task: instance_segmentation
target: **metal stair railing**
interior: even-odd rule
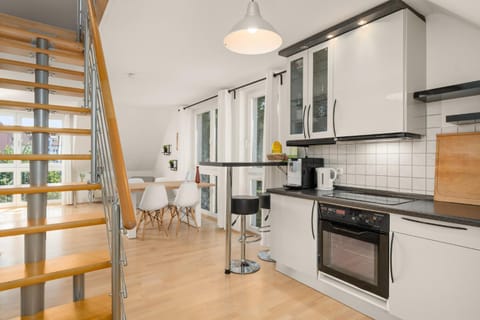
[[[135,226],[135,218],[129,191],[124,189],[128,184],[119,138],[118,131],[114,117],[113,104],[103,54],[93,7],[91,0],[78,0],[80,28],[79,37],[83,40],[85,60],[84,65],[85,107],[91,108],[91,128],[92,132],[91,141],[92,148],[91,175],[91,183],[100,183],[102,187],[102,200],[104,207],[108,240],[111,255],[112,271],[111,289],[112,301],[112,320],[126,319],[123,300],[128,297],[123,267],[127,265],[127,260],[122,241],[122,233],[126,228],[130,229]]]

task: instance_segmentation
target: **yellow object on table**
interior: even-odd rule
[[[282,152],[282,146],[280,142],[278,141],[274,141],[272,144],[272,154],[281,154]]]

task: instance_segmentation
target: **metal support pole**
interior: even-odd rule
[[[122,288],[121,287],[121,262],[120,260],[121,256],[120,251],[121,247],[120,216],[120,207],[118,203],[118,199],[117,198],[113,205],[112,220],[112,233],[111,231],[112,239],[111,247],[112,279],[112,320],[120,320],[122,311],[121,292]]]
[[[77,0],[77,31],[76,40],[80,42],[82,39],[83,20],[83,13],[84,15],[83,6],[83,1],[81,0]]]
[[[73,301],[77,301],[84,300],[85,296],[85,289],[84,291],[85,285],[85,276],[84,274],[80,274],[78,275],[74,275],[73,278]]]
[[[98,183],[97,170],[97,101],[97,75],[96,64],[93,64],[91,72],[92,72],[91,87],[91,131],[91,175],[91,183]]]
[[[246,264],[246,216],[242,214],[241,219],[241,262],[241,266],[247,265]]]
[[[225,244],[226,248],[225,263],[225,274],[230,274],[231,270],[231,232],[232,234],[231,225],[232,218],[231,213],[232,189],[232,167],[227,167],[226,174],[226,214],[225,221],[226,239]]]
[[[44,283],[21,288],[21,316],[32,315],[44,309]],[[46,252],[46,232],[25,235],[24,252],[24,259],[25,263],[37,262],[45,260]],[[27,195],[27,214],[29,225],[40,224],[46,218],[47,197],[47,193],[40,193]],[[46,185],[48,173],[48,161],[30,161],[30,186],[39,186]],[[32,133],[32,154],[48,154],[49,133]],[[39,127],[48,127],[49,115],[49,110],[37,109],[34,112],[34,126]],[[45,104],[49,104],[49,92],[47,89],[35,88],[35,103]],[[43,84],[48,84],[48,71],[37,69],[35,72],[35,82]],[[48,65],[49,55],[42,53],[36,53],[36,63],[40,65]],[[47,40],[43,39],[37,39],[36,44],[38,48],[47,49],[49,45]]]

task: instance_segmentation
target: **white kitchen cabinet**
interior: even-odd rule
[[[328,41],[301,53],[295,55],[289,58],[287,72],[289,81],[287,81],[288,91],[288,110],[284,110],[288,115],[288,126],[289,130],[288,135],[290,139],[304,139],[333,137],[333,116],[332,112],[333,104],[332,99],[333,71],[333,49],[332,42]]]
[[[284,265],[315,279],[318,271],[317,266],[317,205],[314,201],[272,194],[271,197],[271,248],[272,256],[278,264]]]
[[[440,224],[444,226],[453,226],[447,223],[414,218],[418,222],[405,220],[401,217],[392,214],[391,228],[393,239],[391,246],[392,253],[391,270],[390,297],[388,302],[390,313],[402,319],[409,320],[423,320],[428,319],[443,320],[470,320],[479,319],[480,315],[479,291],[480,285],[480,275],[478,271],[480,266],[480,232],[478,228],[468,227],[464,230],[426,224],[421,222]],[[446,243],[453,240],[453,243]]]
[[[406,132],[425,134],[425,105],[413,99],[413,92],[426,87],[426,31],[425,22],[410,11],[405,9],[392,14],[335,38],[333,96],[335,103],[335,114],[333,120],[337,137]]]

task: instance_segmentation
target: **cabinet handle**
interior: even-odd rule
[[[335,122],[336,116],[335,118],[336,106],[337,101],[335,98],[333,106],[333,115],[332,113],[333,121],[333,130],[334,138],[336,138],[336,127]]]
[[[394,237],[395,233],[393,232],[392,231],[392,235],[390,243],[390,260],[389,258],[390,266],[390,272],[391,282],[394,283],[393,272],[393,264],[392,260],[393,256],[393,245]]]
[[[308,108],[306,113],[307,115],[307,122],[306,120],[307,128],[307,133],[309,139],[311,134],[310,131],[309,123],[310,115],[310,110],[311,106],[309,103]]]
[[[428,222],[421,221],[409,218],[402,217],[402,219],[408,221],[423,224],[429,225],[446,228],[460,230],[468,230],[467,228],[463,227],[452,226],[440,224]]]
[[[302,116],[302,126],[304,137],[305,138],[306,138],[305,123],[305,113],[307,108],[306,104],[303,109]]]
[[[315,205],[315,201],[313,201],[311,213],[311,228],[312,236],[313,240],[315,240],[314,223],[313,219],[314,217],[314,211]]]

